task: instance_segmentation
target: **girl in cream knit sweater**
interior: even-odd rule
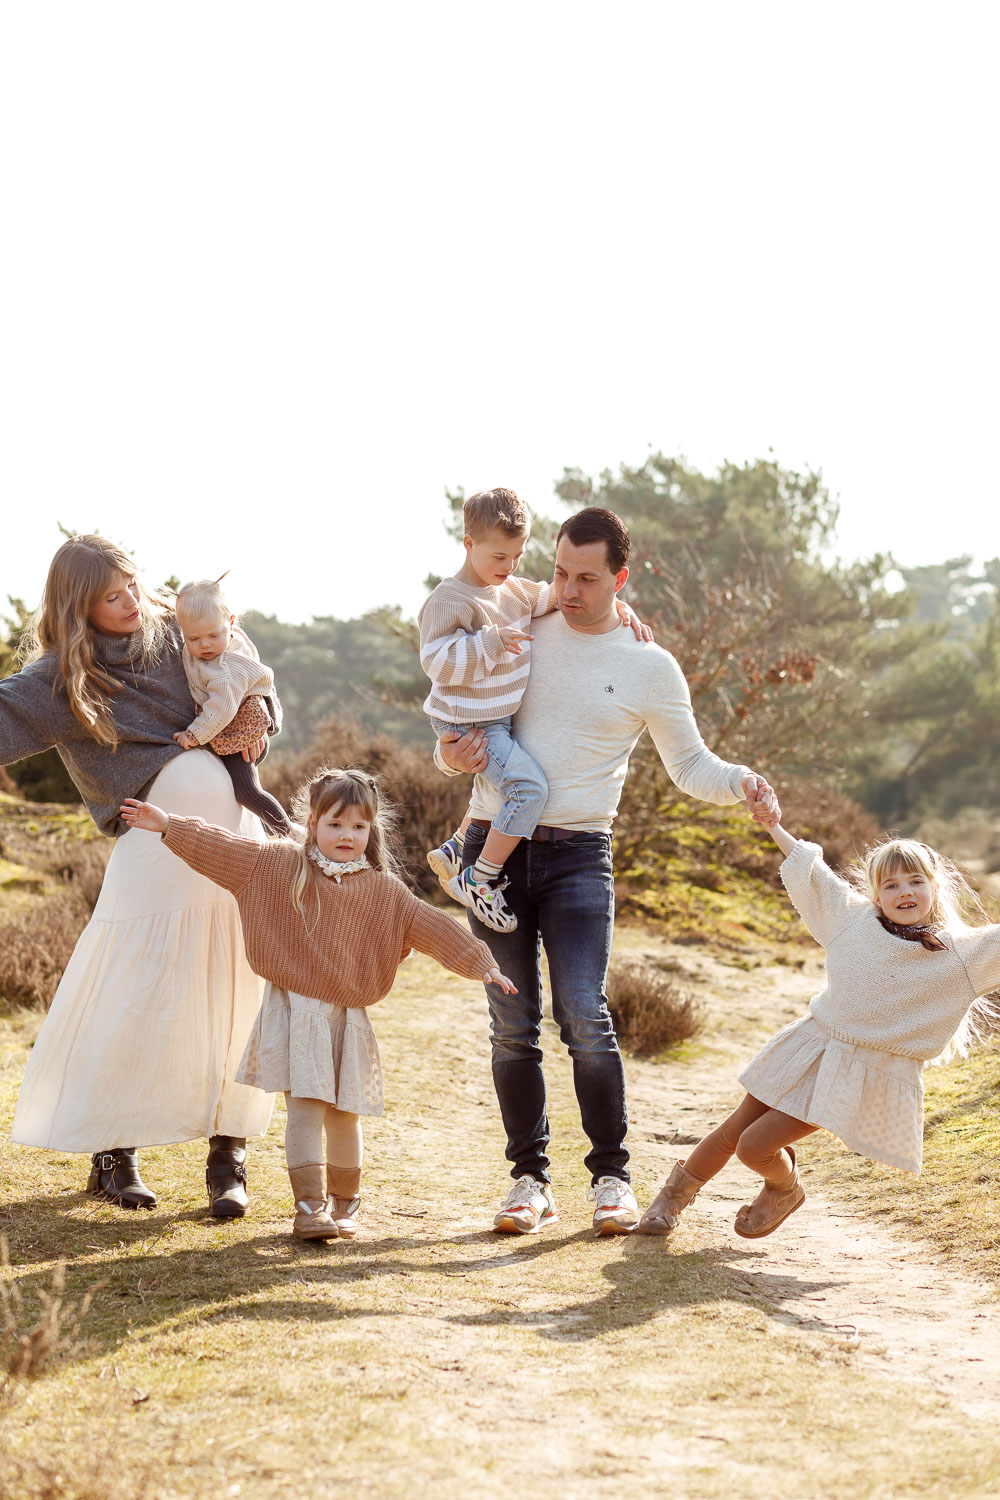
[[[735,1155],[764,1179],[756,1200],[739,1211],[734,1226],[737,1234],[751,1239],[772,1233],[804,1200],[793,1144],[822,1127],[839,1137],[849,1148],[877,1162],[914,1173],[920,1172],[923,1134],[923,1065],[954,1046],[964,1051],[976,1011],[990,1011],[980,997],[1000,985],[1000,925],[968,926],[959,914],[958,901],[978,903],[955,866],[924,844],[897,838],[874,844],[862,858],[857,889],[828,868],[817,845],[796,840],[776,822],[770,832],[786,857],[779,873],[807,929],[826,948],[826,987],[809,1002],[808,1012],[774,1036],[738,1076],[747,1093],[734,1113],[678,1163],[639,1224],[640,1233],[667,1236],[699,1189]]]
[[[167,847],[196,870],[233,893],[240,908],[248,963],[268,981],[261,1010],[236,1075],[237,1082],[269,1092],[283,1090],[287,1103],[286,1156],[297,1211],[292,1232],[300,1239],[352,1238],[356,1234],[362,1159],[361,1115],[383,1112],[382,1077],[377,1043],[366,1009],[389,993],[399,964],[414,947],[460,975],[513,990],[486,948],[455,921],[415,898],[398,877],[386,834],[391,818],[372,777],[354,769],[317,773],[299,797],[304,841],[281,840],[262,844],[192,818],[169,815],[150,803],[129,799],[121,808],[127,825],[160,833]],[[324,1175],[323,1130],[327,1143]]]

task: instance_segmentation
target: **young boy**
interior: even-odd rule
[[[504,796],[475,866],[463,868],[463,842],[470,818],[468,810],[459,828],[443,845],[428,852],[426,859],[446,890],[485,925],[498,932],[512,932],[518,923],[503,897],[502,867],[522,837],[530,837],[538,825],[548,797],[547,781],[535,761],[511,737],[511,718],[521,703],[530,667],[530,621],[556,608],[551,584],[514,577],[531,531],[528,510],[512,490],[497,488],[472,495],[463,507],[465,563],[455,576],[442,581],[426,600],[418,616],[421,665],[431,680],[431,690],[423,706],[437,735],[479,727],[486,731],[488,763],[482,776]],[[641,638],[652,638],[626,603],[616,604],[621,620]]]
[[[482,726],[487,736],[488,765],[483,775],[505,798],[474,867],[463,868],[462,850],[469,812],[450,839],[427,854],[427,861],[449,893],[495,932],[511,932],[517,921],[504,900],[500,878],[504,862],[521,839],[534,833],[547,799],[547,783],[536,763],[511,737],[511,717],[521,702],[530,666],[530,620],[554,609],[551,584],[514,577],[528,539],[531,522],[526,508],[511,489],[497,488],[473,495],[463,507],[465,562],[455,576],[442,581],[427,598],[418,616],[421,664],[432,683],[423,707],[437,735]]]

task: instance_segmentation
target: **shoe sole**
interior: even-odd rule
[[[141,1208],[150,1211],[156,1207],[156,1201],[150,1202],[127,1202],[123,1199],[105,1191],[88,1187],[86,1191],[88,1195],[93,1196],[99,1200],[110,1203],[121,1208],[126,1211],[135,1211]]]
[[[246,1214],[246,1207],[239,1205],[209,1204],[209,1213],[211,1217],[222,1220],[241,1218]]]
[[[449,887],[449,880],[461,871],[453,869],[447,861],[439,857],[436,851],[432,851],[425,856],[427,863],[444,890],[451,898],[455,899]]]
[[[494,1221],[493,1232],[508,1234],[514,1233],[525,1235],[537,1233],[544,1227],[559,1221],[559,1213],[552,1212],[541,1216],[537,1223],[529,1227],[525,1227],[520,1224],[510,1215],[504,1216]]]
[[[639,1219],[630,1225],[625,1225],[614,1219],[606,1219],[594,1225],[594,1237],[604,1237],[614,1235],[627,1235],[635,1232],[639,1226]]]

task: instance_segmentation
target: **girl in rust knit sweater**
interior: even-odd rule
[[[251,967],[268,981],[261,1010],[238,1069],[237,1082],[259,1089],[284,1092],[287,1106],[286,1156],[296,1207],[293,1234],[300,1239],[352,1238],[357,1230],[362,1154],[361,1116],[383,1112],[382,1074],[377,1043],[366,1009],[389,993],[399,963],[416,948],[460,975],[513,990],[486,947],[451,918],[415,898],[397,876],[388,833],[393,818],[372,777],[358,770],[321,770],[301,792],[297,810],[305,833],[301,843],[285,839],[261,844],[196,819],[169,815],[151,803],[128,798],[120,812],[127,825],[160,833],[168,848],[195,869],[234,894],[240,909],[247,955]]]

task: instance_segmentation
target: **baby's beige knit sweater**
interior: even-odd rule
[[[398,966],[413,948],[430,955],[445,967],[470,979],[482,980],[495,961],[485,944],[475,939],[452,918],[420,901],[394,876],[372,869],[348,875],[338,882],[312,867],[303,900],[305,920],[292,903],[292,888],[300,867],[297,849],[290,841],[255,842],[193,817],[171,817],[163,842],[190,866],[234,894],[240,909],[247,959],[255,972],[281,988],[348,1008],[368,1007],[389,993]]]

